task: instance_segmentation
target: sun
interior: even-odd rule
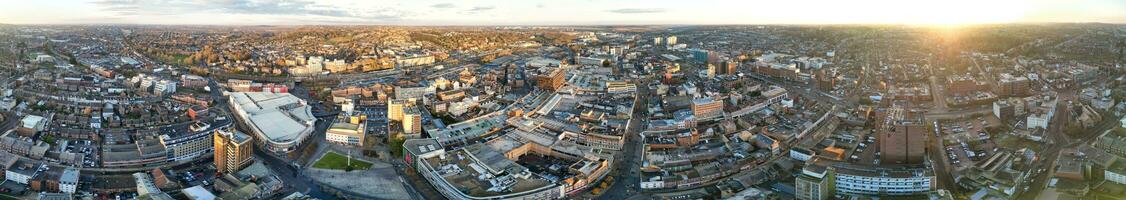
[[[985,24],[1008,23],[1017,22],[1025,16],[1026,12],[1027,2],[1018,0],[947,0],[945,1],[931,1],[924,3],[913,9],[916,13],[907,13],[908,23],[944,26],[952,26],[976,24]]]

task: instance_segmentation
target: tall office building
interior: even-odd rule
[[[833,170],[826,168],[822,168],[812,169],[812,167],[809,169],[803,169],[801,174],[795,179],[795,195],[796,199],[805,200],[825,200],[829,199],[833,196],[834,192],[833,184],[835,180],[833,176]]]
[[[393,100],[389,100],[388,106],[387,117],[388,120],[399,121],[401,121],[403,117],[403,110],[406,106],[407,102],[405,100],[397,99],[391,99]]]
[[[737,72],[738,61],[737,61],[733,59],[728,59],[722,63],[722,74],[731,75],[735,75]]]
[[[715,76],[717,68],[714,64],[709,63],[707,64],[706,65],[706,76],[707,78],[711,78]]]
[[[890,127],[880,130],[880,151],[883,152],[881,158],[882,162],[898,164],[917,164],[922,163],[925,153],[926,129],[921,123],[905,122],[899,122]]]
[[[402,122],[403,128],[404,133],[409,135],[412,134],[417,134],[421,133],[422,120],[421,111],[416,107],[408,107],[403,110],[403,118]]]
[[[229,130],[220,129],[215,131],[214,137],[214,163],[217,169],[218,173],[234,173],[251,163],[251,154],[253,146],[251,142],[251,137],[238,131],[233,129]]]

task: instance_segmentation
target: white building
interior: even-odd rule
[[[402,58],[396,59],[396,66],[399,67],[408,67],[415,66],[432,64],[435,62],[435,58],[432,56],[415,56],[417,57]]]
[[[48,120],[42,116],[34,115],[26,115],[21,121],[21,128],[29,130],[35,132],[43,131],[46,127]]]
[[[354,145],[356,146],[363,145],[366,128],[366,119],[363,117],[356,116],[344,118],[348,122],[338,122],[333,124],[326,132],[326,141],[347,145]]]
[[[63,172],[59,179],[59,190],[62,192],[72,194],[76,192],[78,184],[80,171],[76,169],[67,167]]]
[[[313,75],[321,73],[324,69],[324,65],[325,59],[319,56],[314,56],[308,58],[305,66],[301,67],[296,67],[290,68],[290,74],[295,75]]]
[[[395,98],[402,99],[421,98],[429,94],[435,94],[437,89],[435,86],[431,85],[432,86],[411,87],[407,87],[395,86]]]
[[[54,59],[52,56],[44,54],[39,54],[41,55],[37,55],[35,59],[33,60],[37,63],[47,62],[51,62],[55,60]]]
[[[676,45],[677,43],[677,37],[675,36],[670,36],[666,38],[666,41],[667,45]]]
[[[645,180],[641,181],[639,185],[643,189],[653,189],[664,188],[664,182],[665,181],[661,180],[661,176],[654,176],[649,178],[649,180]]]
[[[29,183],[29,180],[37,175],[39,166],[27,162],[21,161],[15,161],[5,172],[5,180],[11,181],[25,185]]]
[[[1051,117],[1052,116],[1047,113],[1035,113],[1028,116],[1027,115],[1026,122],[1026,127],[1029,129],[1039,128],[1043,129],[1047,129]]]
[[[812,159],[803,169],[802,173],[808,180],[802,180],[808,182],[819,182],[825,179],[831,178],[834,184],[804,185],[811,187],[818,187],[816,191],[833,191],[836,195],[857,196],[896,196],[925,194],[936,190],[935,177],[931,170],[922,166],[857,166],[847,163],[817,159]]]
[[[311,112],[311,107],[303,100],[288,93],[242,92],[230,93],[229,102],[232,110],[243,129],[252,134],[263,149],[278,154],[287,153],[296,149],[313,132],[316,119]]]
[[[160,96],[168,95],[176,92],[177,88],[177,82],[173,81],[165,80],[160,80],[153,85],[153,94]]]

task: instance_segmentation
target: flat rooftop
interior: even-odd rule
[[[230,94],[231,103],[246,114],[244,122],[254,124],[256,134],[261,136],[274,142],[284,142],[297,140],[312,131],[314,123],[316,119],[313,115],[309,106],[302,100],[291,94],[285,93],[250,92],[238,92]]]
[[[425,160],[446,182],[455,187],[460,191],[470,196],[481,197],[501,195],[535,190],[554,185],[550,181],[528,173],[526,168],[508,159],[501,153],[484,144],[471,145],[465,149],[449,152],[445,159],[436,156]],[[508,185],[508,189],[501,192],[489,190],[494,187],[494,183]],[[492,176],[490,170],[485,168],[503,169],[508,173],[493,174],[499,176]],[[530,175],[523,178],[519,177],[522,175]],[[491,177],[482,179],[481,177]]]

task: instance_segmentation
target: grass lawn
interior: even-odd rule
[[[365,170],[370,168],[373,164],[364,161],[353,159],[351,161],[351,165],[350,170],[348,164],[348,157],[344,155],[339,154],[335,152],[328,152],[321,158],[313,164],[313,168],[344,170],[348,171],[353,170]]]

